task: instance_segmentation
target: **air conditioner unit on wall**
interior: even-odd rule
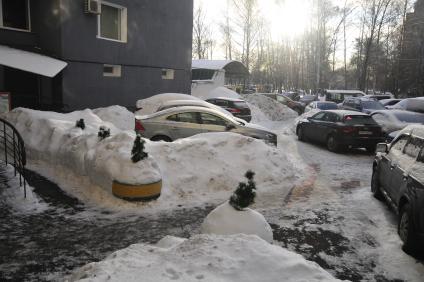
[[[99,15],[97,14],[101,14],[101,1],[99,0],[85,0],[85,13],[94,14]]]

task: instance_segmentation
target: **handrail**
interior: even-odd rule
[[[26,154],[25,147],[23,139],[20,134],[12,124],[4,119],[0,118],[0,156],[3,157],[6,164],[11,164],[14,168],[15,177],[18,171],[19,175],[20,187],[23,181],[25,199],[26,197],[26,185],[25,176]]]

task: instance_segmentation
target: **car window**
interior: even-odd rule
[[[385,109],[383,105],[380,102],[376,101],[363,101],[362,104],[363,108],[368,109],[375,109],[379,110],[381,109]]]
[[[370,116],[366,115],[346,115],[344,119],[344,123],[350,125],[377,125],[376,121]]]
[[[202,122],[202,124],[215,125],[226,126],[227,122],[223,119],[217,116],[210,114],[204,113],[200,113],[201,118]]]
[[[415,159],[417,158],[420,152],[423,145],[423,141],[421,139],[417,138],[411,138],[409,142],[406,145],[404,149],[404,153],[409,156]]]
[[[235,101],[233,104],[238,108],[248,108],[248,106],[246,102],[244,101]]]
[[[325,117],[325,120],[329,122],[338,122],[339,120],[339,118],[337,114],[331,113],[327,113]]]
[[[403,136],[400,138],[393,144],[392,145],[390,150],[390,154],[401,154],[403,151],[403,149],[408,141],[409,136]]]
[[[215,105],[221,106],[224,107],[228,106],[228,101],[222,100],[215,100]]]
[[[176,122],[193,123],[199,123],[199,122],[197,118],[196,113],[192,112],[184,112],[186,113],[181,113],[169,116],[167,119],[168,120],[174,121]]]
[[[323,120],[326,113],[325,112],[321,112],[317,114],[312,117],[312,119],[317,120]]]

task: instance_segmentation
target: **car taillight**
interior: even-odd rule
[[[356,128],[354,127],[346,127],[342,128],[342,130],[343,132],[348,134],[351,133],[355,132],[356,130]]]
[[[233,108],[229,108],[228,111],[234,114],[235,113],[241,113],[241,110],[239,109]]]
[[[145,129],[142,124],[141,121],[136,119],[135,122],[135,131],[142,132],[146,131],[145,130]]]

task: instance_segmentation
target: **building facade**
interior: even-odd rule
[[[64,0],[0,0],[0,45],[15,49],[45,55],[63,61],[68,65],[52,78],[37,73],[25,71],[19,66],[26,61],[3,65],[0,51],[0,92],[10,94],[12,108],[22,106],[37,109],[64,111],[118,105],[133,109],[137,100],[165,92],[189,93],[191,82],[191,58],[193,7],[193,0],[110,0],[106,1]],[[91,5],[88,10],[87,4]]]
[[[406,18],[401,49],[401,53],[399,63],[399,76],[398,91],[403,95],[412,97],[413,96],[424,96],[424,0],[417,0],[414,6],[414,13],[408,13]]]

